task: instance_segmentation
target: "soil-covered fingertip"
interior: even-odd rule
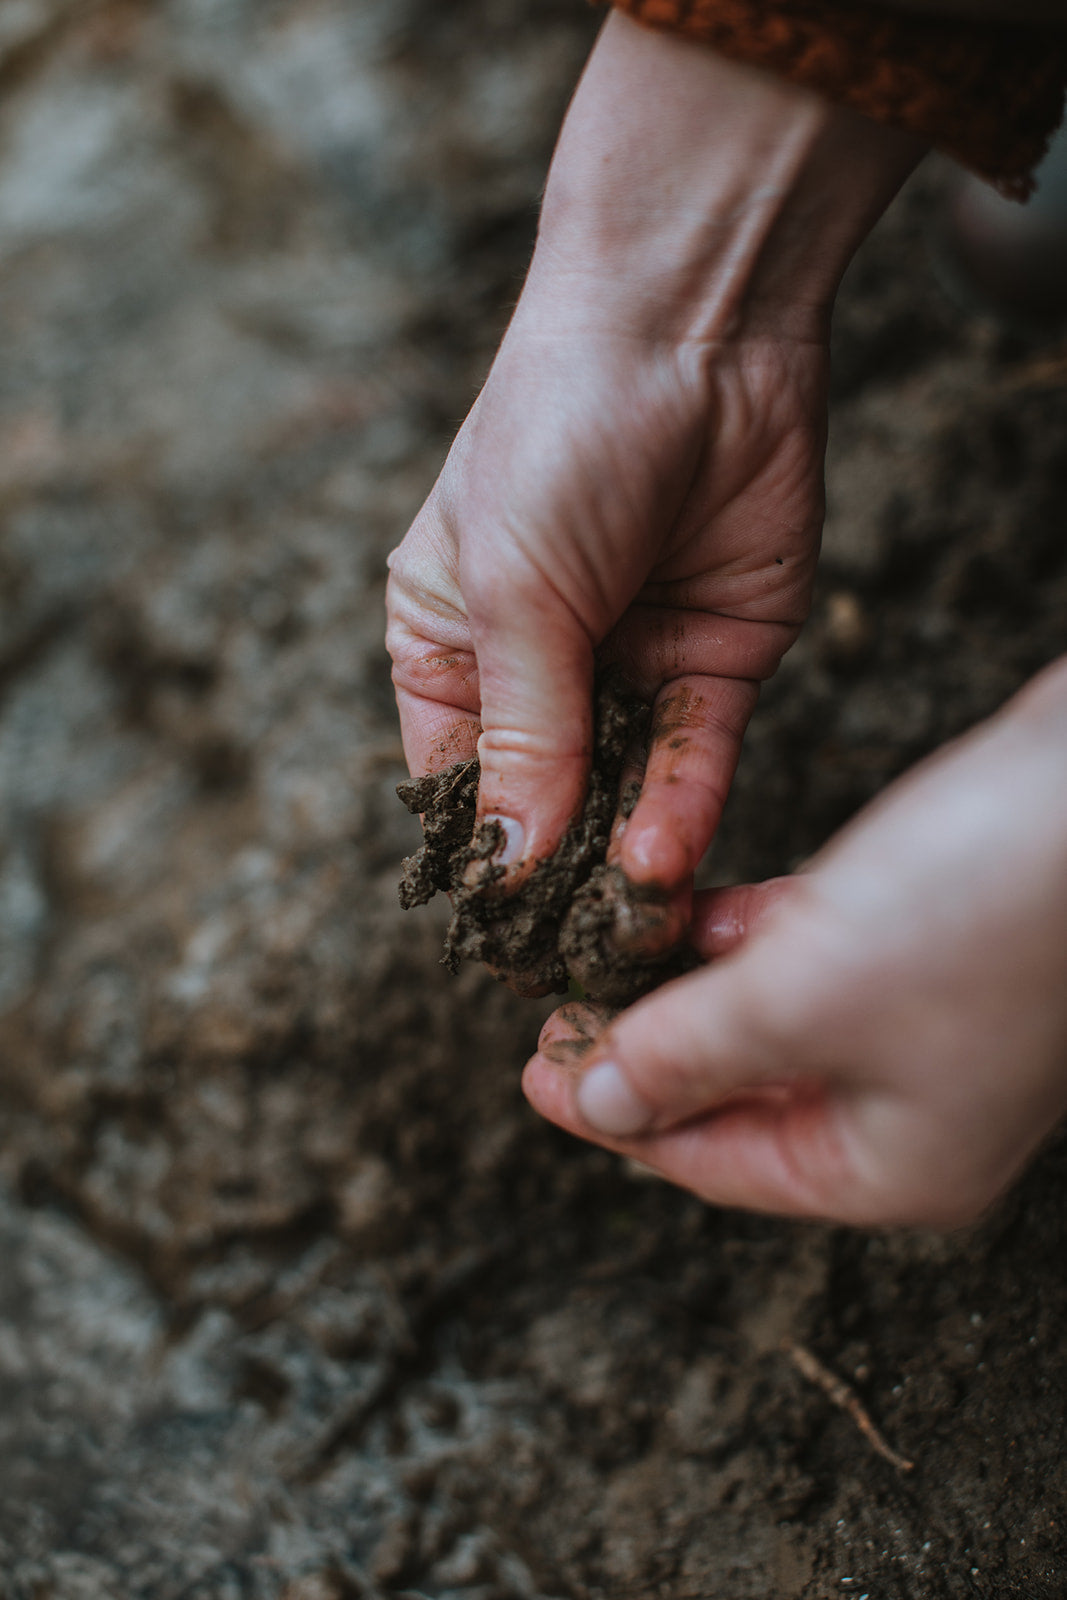
[[[674,897],[657,887],[634,884],[618,866],[600,863],[575,896],[561,930],[560,949],[572,979],[578,982],[590,998],[621,1008],[665,982],[699,966],[699,958],[686,939],[686,926]]]
[[[599,679],[595,691],[595,734],[592,767],[583,809],[551,857],[540,862],[515,893],[500,894],[505,869],[492,861],[503,841],[499,823],[475,823],[479,769],[476,759],[398,786],[398,794],[411,811],[422,816],[424,836],[422,847],[404,862],[399,895],[405,910],[427,902],[439,889],[449,893],[454,911],[445,939],[444,962],[454,973],[464,959],[480,960],[521,995],[565,993],[569,978],[576,978],[589,998],[620,1007],[698,961],[684,941],[685,930],[667,893],[631,885],[619,869],[604,864],[616,814],[633,806],[632,751],[646,740],[651,709],[612,672]]]

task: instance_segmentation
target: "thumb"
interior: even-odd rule
[[[805,889],[796,879],[784,903],[739,951],[658,990],[606,1025],[604,1015],[563,1006],[544,1027],[538,1053],[525,1068],[522,1089],[541,1115],[576,1134],[632,1156],[673,1182],[715,1203],[790,1214],[859,1221],[887,1220],[887,1192],[870,1160],[869,1138],[836,1088],[840,1063],[828,1047],[818,973],[825,955],[816,917],[804,914]]]
[[[573,1092],[576,1109],[583,1121],[594,1133],[615,1139],[627,1139],[666,1129],[717,1106],[741,1090],[758,1091],[786,1083],[792,1076],[783,1040],[767,1024],[760,983],[752,979],[747,952],[672,982],[623,1013],[598,1041]]]
[[[482,732],[477,746],[481,769],[477,819],[500,821],[506,842],[497,863],[517,869],[511,876],[513,887],[539,861],[552,854],[584,800],[592,752],[592,646],[587,632],[566,605],[535,572],[510,578],[499,570],[463,582],[480,682]]]

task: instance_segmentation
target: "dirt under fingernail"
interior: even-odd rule
[[[574,1067],[584,1059],[595,1044],[595,1040],[575,1035],[555,1039],[540,1049],[540,1055],[555,1065],[565,1067]]]
[[[544,1026],[538,1044],[539,1054],[557,1066],[576,1071],[596,1044],[616,1013],[613,1008],[601,1006],[594,1009],[584,1002],[567,1002],[557,1010]]]

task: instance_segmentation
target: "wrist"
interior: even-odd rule
[[[616,13],[604,27],[566,119],[549,178],[529,288],[535,293],[544,277],[568,279],[568,309],[586,322],[664,340],[716,339],[765,330],[800,338],[822,335],[840,276],[859,242],[922,153],[919,141],[833,105],[806,89],[719,57],[703,46],[644,29]]]

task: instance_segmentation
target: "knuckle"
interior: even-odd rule
[[[496,765],[516,761],[528,765],[532,763],[557,768],[562,765],[587,761],[589,753],[587,745],[558,737],[556,728],[530,727],[526,728],[493,726],[484,728],[479,741],[479,755],[483,765]]]
[[[528,629],[537,613],[541,611],[544,597],[532,576],[516,564],[495,560],[472,562],[462,573],[462,588],[472,625],[476,628],[496,630],[504,622],[510,627],[521,625]]]
[[[457,681],[468,687],[476,675],[476,663],[472,652],[460,650],[448,650],[436,645],[422,645],[409,641],[399,641],[395,649],[390,649],[392,660],[392,680],[395,686],[420,694],[430,694],[439,689],[443,692],[454,693]]]

